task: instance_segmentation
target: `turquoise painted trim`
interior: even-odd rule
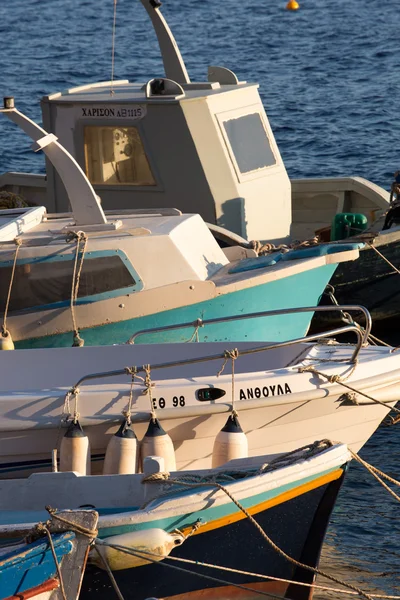
[[[347,243],[339,244],[335,243],[333,244],[326,244],[293,250],[283,253],[279,251],[263,256],[259,256],[239,261],[233,268],[229,270],[230,274],[238,273],[265,268],[274,265],[279,261],[286,262],[301,259],[322,256],[345,251],[358,250],[362,249],[366,245],[363,243]]]
[[[0,600],[4,599],[23,592],[40,585],[57,575],[57,572],[53,556],[49,545],[47,541],[40,540],[27,545],[17,551],[10,549],[10,554],[0,556]],[[74,539],[75,534],[69,532],[53,536],[53,542],[56,555],[59,563],[61,562],[62,558],[73,550],[72,540]]]
[[[148,520],[144,522],[133,524],[126,523],[119,526],[106,528],[100,525],[99,537],[104,538],[114,535],[153,528],[161,528],[169,532],[175,529],[190,526],[198,519],[204,522],[210,523],[214,521],[237,513],[239,510],[232,502],[228,502],[223,505],[215,507],[210,507],[200,511],[184,513],[180,515],[163,519]],[[331,473],[341,468],[344,470],[346,466],[342,465],[323,470],[313,475],[294,481],[271,490],[254,495],[241,500],[241,504],[247,508],[251,508],[269,500],[275,499],[284,494]],[[45,511],[1,511],[0,516],[0,525],[15,525],[17,529],[21,523],[31,523],[45,520],[48,515]],[[141,510],[136,507],[113,508],[96,508],[100,516],[122,514]],[[173,493],[152,503],[148,510],[151,516],[151,509],[157,506],[162,506],[163,502],[184,496],[190,497],[194,490]],[[235,483],[225,485],[228,489]],[[210,485],[210,490],[214,489]]]
[[[99,534],[100,538],[131,531],[142,530],[156,527],[160,527],[170,532],[175,528],[190,525],[198,518],[209,522],[235,513],[240,510],[231,502],[227,502],[226,504],[218,507],[211,507],[195,513],[187,513],[167,519],[150,520],[142,523],[109,528],[102,528]],[[271,490],[242,499],[241,502],[246,508],[250,508],[268,500],[274,499],[287,492],[333,472],[342,467],[337,466],[321,471],[314,475],[302,478]],[[20,523],[40,522],[46,519],[47,511],[0,511],[0,525],[10,525],[15,524],[17,529]],[[167,496],[151,503],[149,512],[151,515],[151,508],[162,505],[165,501],[193,494],[193,488],[186,491],[172,492]],[[140,510],[136,507],[111,508],[96,508],[100,516],[119,514]],[[225,485],[228,489],[235,483]],[[210,486],[210,490],[215,489]]]
[[[153,528],[161,528],[166,531],[170,532],[177,528],[181,529],[190,526],[199,519],[208,524],[221,518],[225,518],[241,511],[230,501],[220,506],[214,507],[212,506],[201,511],[186,513],[169,518],[163,519],[149,520],[143,523],[122,525],[118,527],[102,528],[100,523],[99,537],[103,538],[133,531],[138,531]],[[329,474],[337,470],[342,467],[337,466],[313,475],[262,493],[251,496],[240,501],[243,506],[248,509],[270,500],[275,499],[289,491],[293,490],[319,478]],[[190,495],[193,491],[189,492],[177,493],[175,497]],[[160,506],[167,498],[164,498],[159,501]],[[154,507],[154,502],[149,509],[151,515],[151,508]],[[232,484],[226,484],[228,489]],[[98,514],[102,515],[101,508]],[[210,486],[210,490],[215,489]],[[171,497],[172,496],[168,496],[168,501]]]
[[[85,261],[92,259],[118,255],[135,282],[133,285],[102,293],[79,298],[75,301],[75,305],[86,304],[138,292],[144,288],[143,282],[139,275],[133,267],[125,252],[116,248],[115,250],[91,251],[85,253]],[[57,254],[21,259],[17,261],[17,266],[36,263],[50,263],[71,261],[75,259],[75,252],[64,252],[61,254]],[[20,312],[24,314],[34,312],[39,312],[43,310],[61,308],[70,306],[70,299],[68,300],[51,303],[44,305],[30,307]],[[9,267],[13,265],[13,261],[7,261],[5,262],[0,262],[0,269],[3,267]]]
[[[337,264],[327,265],[253,287],[218,296],[210,300],[142,317],[112,323],[89,329],[80,329],[80,335],[85,341],[85,345],[108,345],[125,343],[134,332],[142,330],[187,322],[195,322],[198,318],[207,319],[285,308],[292,308],[317,305],[321,295],[337,266]],[[199,341],[221,341],[225,342],[254,341],[283,341],[303,336],[307,333],[313,313],[295,313],[286,315],[228,322],[211,325],[198,329]],[[62,347],[72,346],[72,332],[15,342],[16,348]],[[193,336],[194,327],[175,331],[144,335],[136,339],[135,343],[186,342]]]

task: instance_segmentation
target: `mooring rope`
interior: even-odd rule
[[[130,369],[131,379],[130,389],[127,407],[126,409],[122,411],[123,416],[126,418],[127,423],[129,427],[132,423],[131,419],[132,415],[133,391],[133,387],[135,382],[135,376],[137,373],[136,367],[135,369],[134,367]]]
[[[222,374],[227,363],[230,358],[231,360],[231,394],[232,398],[231,399],[232,406],[231,417],[238,416],[235,408],[235,372],[234,368],[236,359],[239,357],[239,352],[237,348],[232,350],[226,350],[224,353],[224,362],[221,368],[217,374],[217,378]]]
[[[394,264],[385,257],[371,242],[367,241],[367,245],[372,249],[388,264],[389,264],[392,269],[398,274],[400,274],[400,270],[394,266]]]
[[[94,545],[94,549],[97,553],[101,561],[104,566],[107,573],[110,579],[113,588],[119,600],[125,600],[124,597],[121,592],[114,576],[110,567],[105,557],[103,556],[96,543]]]
[[[344,382],[340,375],[337,374],[331,375],[323,373],[314,368],[312,365],[307,365],[309,366],[299,367],[298,371],[301,373],[306,372],[314,373],[328,380],[329,383],[337,383],[342,386],[350,390],[356,394],[361,395],[375,403],[384,406],[387,410],[388,404],[376,399],[369,395],[345,383]],[[393,407],[390,409],[395,412],[400,414],[400,409]],[[350,376],[348,375],[345,379],[346,379]]]
[[[226,494],[231,501],[239,508],[259,532],[268,544],[281,556],[289,562],[297,567],[307,570],[315,574],[326,578],[340,585],[342,585],[356,592],[360,595],[368,600],[372,600],[372,597],[359,588],[351,584],[346,583],[318,568],[310,566],[295,559],[290,556],[275,543],[243,505],[237,500],[225,486],[217,482],[213,482],[201,483],[203,482],[191,483],[180,480],[168,479],[164,480],[164,484],[175,485],[177,484],[186,487],[215,487]],[[146,478],[146,481],[153,481],[149,478]]]
[[[371,465],[362,459],[358,454],[354,452],[349,448],[349,450],[354,459],[366,468],[389,493],[400,503],[400,498],[381,478],[381,477],[385,478],[392,483],[400,487],[400,482],[393,478],[387,475],[383,472]]]
[[[58,561],[54,546],[53,539],[52,541],[52,536],[48,528],[45,524],[41,524],[42,526],[42,530],[46,535],[48,539],[53,558],[56,568],[63,600],[67,600],[67,598],[61,570],[60,565]]]
[[[86,235],[83,231],[76,232],[68,232],[67,241],[76,240],[76,248],[72,280],[71,297],[70,303],[72,323],[73,325],[73,347],[81,347],[84,345],[84,341],[80,336],[76,320],[75,311],[75,303],[77,299],[79,290],[80,279],[82,271],[88,239]],[[81,257],[78,264],[79,254]]]
[[[15,238],[16,250],[15,249],[13,264],[10,279],[6,302],[4,311],[3,322],[1,329],[1,333],[2,337],[6,338],[11,334],[7,329],[7,323],[6,323],[9,306],[10,299],[15,273],[18,255],[20,247],[22,244],[22,240],[18,238]]]
[[[266,580],[271,580],[324,591],[333,592],[337,592],[348,595],[360,595],[357,591],[320,585],[315,583],[307,583],[258,573],[224,566],[205,562],[197,560],[188,559],[167,555],[164,560],[170,560],[175,562],[179,562],[237,574],[260,578]],[[159,557],[159,555],[149,551],[134,549],[116,544],[108,543],[106,539],[102,539],[101,544],[130,554],[131,552],[139,558],[147,559],[149,557]],[[400,595],[371,594],[371,598],[378,598],[388,600],[400,600]],[[235,585],[230,582],[229,585]]]
[[[173,569],[177,571],[211,581],[219,584],[231,586],[245,591],[249,591],[254,594],[280,600],[282,600],[282,596],[248,587],[243,585],[231,582],[208,575],[163,562],[159,560],[160,555],[155,555],[159,559],[151,558],[150,554],[144,553],[141,551],[136,551],[126,547],[115,544],[108,543],[104,540],[95,540],[95,549],[97,543],[100,545],[104,545],[135,557],[147,560],[162,567]],[[117,594],[120,600],[124,600],[120,590]],[[115,581],[115,583],[116,587],[118,587]],[[109,565],[107,571],[108,573]]]
[[[143,365],[143,369],[145,373],[144,384],[146,388],[146,392],[149,396],[151,416],[151,421],[155,422],[157,418],[156,412],[156,408],[155,403],[152,398],[152,388],[155,384],[151,381],[151,368],[150,364],[146,364],[148,365]]]

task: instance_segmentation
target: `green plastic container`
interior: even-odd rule
[[[341,240],[360,233],[366,229],[368,225],[368,221],[366,216],[360,213],[339,213],[335,215],[332,223],[331,232],[331,241]]]

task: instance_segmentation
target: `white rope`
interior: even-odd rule
[[[19,250],[23,240],[17,238],[13,241],[15,241],[16,247],[12,269],[7,297],[4,311],[3,324],[1,328],[1,333],[2,337],[8,337],[10,334],[7,329],[6,321],[9,307],[9,305],[16,267],[17,259]]]
[[[316,584],[296,581],[258,573],[224,566],[205,562],[177,557],[168,555],[164,560],[169,560],[223,571],[243,575],[260,578],[261,579],[277,581],[290,584],[331,592],[337,592],[349,595],[359,595],[359,592],[355,591]],[[147,556],[151,556],[159,558],[159,555],[142,549],[138,550],[119,545],[108,543],[106,539],[101,541],[101,545],[109,546],[122,552],[127,551],[133,551],[139,558],[141,553],[143,558],[147,558]],[[371,598],[378,598],[390,600],[400,600],[400,595],[395,595],[371,594]]]
[[[144,385],[146,386],[146,392],[149,396],[150,403],[151,419],[154,423],[157,417],[155,403],[152,398],[152,394],[151,390],[154,384],[151,380],[151,368],[150,364],[146,364],[148,365],[143,365],[143,369],[145,373]]]
[[[330,383],[337,383],[357,394],[361,395],[375,403],[383,406],[387,409],[388,408],[387,404],[351,386],[343,382],[353,373],[354,369],[343,379],[337,374],[331,375],[320,372],[311,365],[307,366],[298,368],[299,373],[306,372],[315,373],[315,374],[325,378]],[[400,409],[393,407],[390,409],[395,412],[400,414]]]
[[[400,274],[400,270],[395,267],[393,263],[392,263],[375,247],[371,242],[367,242],[367,245],[377,253],[386,263],[390,265],[393,270],[398,274]]]
[[[88,238],[82,230],[77,232],[70,232],[68,235],[67,240],[76,239],[76,248],[73,272],[70,304],[73,329],[73,347],[82,347],[84,344],[84,340],[80,337],[77,325],[74,306],[78,296],[80,280]],[[78,264],[81,242],[82,244],[81,258]]]

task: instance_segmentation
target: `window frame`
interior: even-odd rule
[[[143,119],[131,120],[127,118],[118,120],[114,118],[109,119],[83,118],[78,120],[75,130],[75,148],[77,148],[77,154],[78,162],[87,177],[85,155],[85,127],[99,127],[126,128],[135,127],[138,131],[149,166],[151,172],[155,181],[155,185],[145,185],[123,184],[114,183],[109,185],[104,183],[94,183],[90,182],[96,190],[113,191],[119,190],[133,191],[164,192],[164,190],[156,163],[153,157],[150,146],[147,140],[142,122]]]
[[[142,290],[144,286],[142,279],[132,265],[124,251],[117,249],[110,250],[94,251],[89,251],[85,253],[84,262],[91,259],[102,258],[118,255],[131,276],[135,282],[133,285],[108,291],[77,298],[74,303],[75,306],[87,304],[131,294]],[[69,260],[74,262],[76,253],[74,252],[64,252],[61,254],[55,254],[42,256],[30,257],[17,260],[16,266],[22,266],[27,264],[64,262]],[[52,309],[63,308],[70,306],[71,300],[69,299],[50,303],[43,305],[33,305],[29,307],[8,312],[9,316],[25,313],[37,312]],[[13,260],[0,262],[0,269],[12,267]],[[71,290],[72,288],[72,275],[71,277]],[[0,311],[0,315],[5,314]]]

